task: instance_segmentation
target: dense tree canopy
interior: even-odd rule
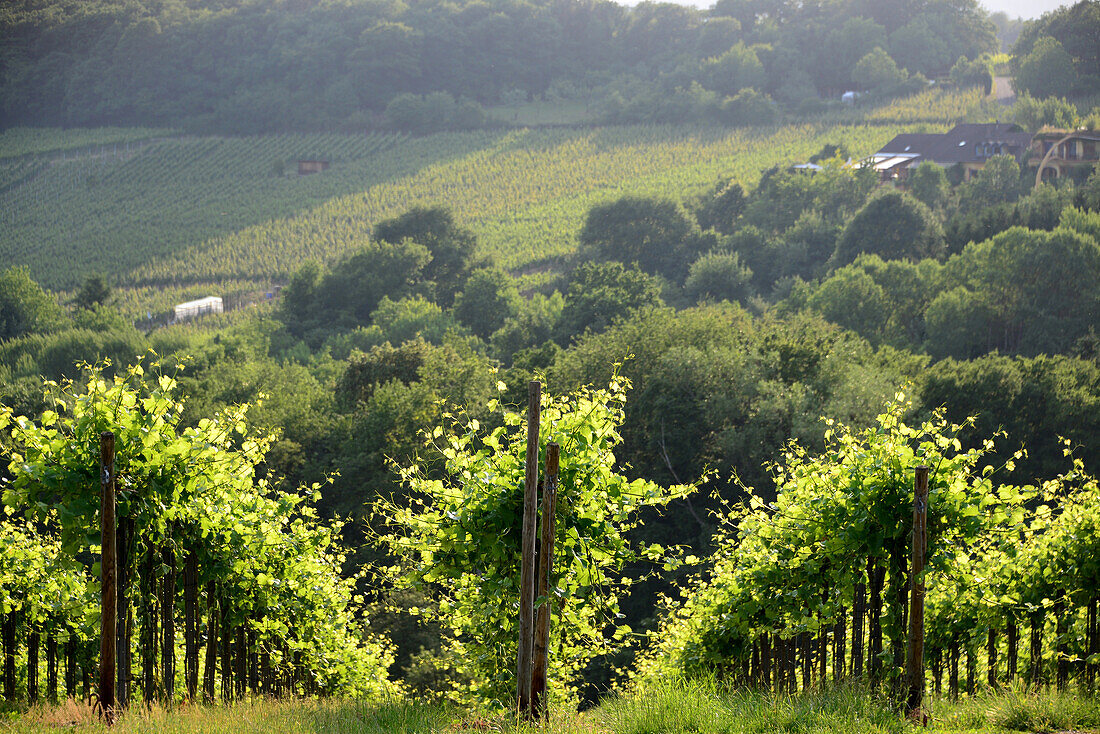
[[[1036,96],[1064,95],[1073,92],[1086,94],[1100,88],[1100,51],[1096,42],[1097,34],[1100,30],[1100,4],[1093,0],[1079,0],[1072,4],[1066,4],[1025,25],[1012,48],[1014,69],[1021,86]]]
[[[928,207],[909,195],[894,191],[888,191],[873,198],[857,212],[838,238],[834,260],[836,265],[846,264],[862,253],[875,254],[888,260],[907,259],[914,261],[942,256],[943,252],[942,234],[939,226]]]
[[[253,0],[105,2],[48,0],[29,5],[7,4],[0,11],[0,35],[4,40],[4,70],[0,78],[0,126],[62,122],[68,125],[125,124],[162,125],[240,134],[264,131],[392,126],[415,133],[479,126],[487,121],[483,106],[546,98],[604,102],[609,119],[684,121],[675,114],[752,125],[771,112],[771,97],[795,106],[820,94],[830,97],[849,85],[857,62],[878,46],[903,68],[929,75],[945,74],[961,56],[973,59],[995,48],[994,27],[983,10],[970,0],[926,4],[861,2],[812,3],[720,1],[707,10],[662,3],[642,3],[632,8],[603,0],[563,3],[550,0],[431,2],[260,3]],[[1049,30],[1083,68],[1091,58],[1072,35],[1074,24],[1051,23]]]
[[[647,273],[664,275],[670,277],[682,276],[686,266],[700,251],[704,241],[684,209],[672,201],[640,197],[624,197],[613,202],[593,207],[589,212],[579,238],[581,256],[593,259],[612,260],[635,265]]]
[[[0,342],[32,332],[46,332],[61,324],[61,310],[55,300],[33,281],[25,268],[10,268],[0,275]]]

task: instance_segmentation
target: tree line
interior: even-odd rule
[[[174,0],[170,2],[48,2],[0,9],[0,34],[4,39],[0,125],[158,125],[221,133],[347,129],[387,126],[418,133],[484,126],[487,106],[516,105],[534,99],[582,104],[605,121],[715,120],[739,124],[770,123],[780,107],[803,114],[816,110],[848,88],[890,92],[923,86],[928,78],[946,77],[957,63],[980,63],[971,84],[988,77],[988,63],[977,60],[996,49],[995,24],[974,0],[939,2],[839,0],[721,0],[706,10],[650,1],[631,8],[604,0],[502,0],[455,3],[350,2],[323,4]]]

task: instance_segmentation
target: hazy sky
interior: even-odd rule
[[[1070,3],[1058,0],[983,0],[982,5],[992,12],[1003,11],[1011,18],[1021,17],[1025,19],[1037,18],[1045,12]]]
[[[1037,18],[1045,12],[1052,10],[1062,5],[1073,4],[1064,0],[982,0],[981,4],[987,8],[990,12],[1003,11],[1011,18],[1021,17],[1025,19]],[[714,4],[714,0],[671,0],[682,4],[691,5],[702,8],[708,8]],[[617,0],[622,4],[634,5],[640,0]]]

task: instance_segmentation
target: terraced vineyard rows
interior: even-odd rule
[[[0,156],[5,158],[65,151],[84,150],[169,136],[175,133],[171,129],[147,128],[109,127],[86,129],[68,129],[59,135],[57,130],[49,128],[39,128],[17,127],[0,132]]]
[[[366,240],[374,223],[418,205],[444,204],[452,208],[460,222],[474,230],[486,251],[534,284],[547,261],[570,252],[586,211],[594,204],[628,193],[687,198],[730,176],[750,186],[765,168],[804,160],[827,143],[844,143],[855,156],[871,152],[898,132],[945,129],[962,115],[985,115],[977,94],[931,91],[875,109],[851,111],[825,121],[767,129],[667,126],[470,132],[412,139],[394,135],[287,135],[238,138],[175,138],[151,142],[127,155],[71,156],[20,180],[10,158],[0,166],[0,259],[30,266],[34,278],[54,289],[74,289],[88,273],[101,272],[126,289],[122,304],[134,313],[163,308],[184,295],[257,291],[286,280],[307,259],[329,262]],[[329,158],[333,166],[321,175],[294,176],[297,158]],[[843,120],[860,115],[874,123]]]
[[[88,272],[111,272],[112,279],[124,282],[127,274],[149,260],[170,255],[190,245],[278,217],[288,216],[381,179],[372,176],[371,160],[405,140],[398,134],[366,135],[287,135],[241,138],[172,138],[129,149],[105,149],[51,161],[21,159],[0,165],[0,182],[10,179],[18,183],[0,192],[0,258],[29,266],[37,279],[50,288],[71,288],[80,283]],[[333,169],[322,176],[287,175],[303,157],[324,157],[332,162]],[[16,171],[36,164],[41,170],[19,182]]]
[[[589,206],[630,192],[683,198],[700,192],[725,175],[751,185],[768,166],[802,160],[829,142],[844,142],[854,150],[873,150],[894,134],[897,128],[800,126],[765,130],[702,129],[691,131],[670,127],[629,127],[585,131],[567,130],[514,132],[470,153],[446,155],[451,145],[468,146],[470,141],[462,137],[439,143],[440,157],[446,159],[409,175],[327,203],[303,215],[247,228],[137,270],[136,282],[249,280],[258,276],[284,281],[306,259],[330,260],[367,239],[373,223],[417,205],[446,204],[454,210],[460,222],[476,231],[483,248],[507,267],[516,269],[570,252]]]

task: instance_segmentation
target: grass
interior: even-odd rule
[[[953,703],[943,700],[934,701],[931,710],[936,730],[943,731],[1013,732],[1018,731],[1034,732],[1093,731],[1100,730],[1100,699],[1080,696],[1069,693],[1027,691],[1021,688],[1012,688],[1000,693],[985,693]]]
[[[245,734],[341,734],[354,732],[358,734],[417,734],[460,729],[461,721],[443,708],[404,701],[369,703],[361,701],[330,700],[283,701],[258,700],[225,707],[182,706],[175,709],[134,707],[125,713],[110,731],[119,734],[200,734],[222,732]],[[35,707],[14,721],[0,725],[0,731],[16,734],[63,730],[76,733],[105,732],[109,730],[86,704],[70,701],[55,707]]]
[[[663,682],[630,696],[607,700],[596,712],[608,730],[620,734],[751,734],[769,732],[799,734],[851,734],[903,732],[910,728],[889,707],[886,702],[858,687],[842,687],[820,693],[786,696],[747,690],[724,691],[712,683],[686,685],[681,682]]]
[[[887,700],[855,685],[787,696],[748,690],[730,690],[711,682],[662,681],[630,694],[613,696],[588,712],[555,711],[547,725],[521,725],[508,715],[471,713],[444,706],[405,700],[374,702],[345,700],[251,701],[225,707],[132,708],[111,731],[120,734],[193,734],[220,732],[277,734],[458,734],[465,732],[486,732],[498,734],[533,734],[546,731],[563,734],[913,734],[920,729],[900,717]],[[955,703],[942,700],[931,701],[932,719],[927,731],[943,734],[1008,734],[1012,732],[1100,732],[1100,700],[1064,694],[1010,690],[1000,694],[984,694]],[[58,706],[38,706],[0,721],[0,732],[26,734],[62,730],[79,733],[108,731],[88,706],[71,700]]]

